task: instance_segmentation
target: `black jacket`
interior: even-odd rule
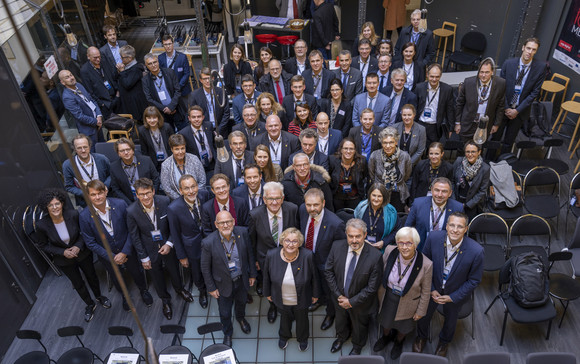
[[[320,188],[324,194],[325,202],[325,207],[331,211],[334,211],[333,198],[330,186],[331,179],[329,173],[321,167],[316,165],[310,164],[311,172],[310,182],[304,191],[296,184],[295,177],[295,173],[292,166],[288,167],[285,171],[286,172],[282,181],[284,188],[285,201],[291,202],[298,206],[302,205],[304,202],[304,195],[306,191],[313,188]]]
[[[424,67],[433,62],[435,58],[435,45],[432,31],[427,29],[424,33],[420,33],[418,41],[416,43],[416,58],[421,64]],[[394,49],[394,54],[393,63],[396,61],[402,60],[402,47],[411,40],[412,30],[413,28],[411,24],[410,26],[403,28]]]
[[[214,99],[215,111],[215,119],[217,127],[217,131],[226,138],[230,129],[230,110],[228,102],[224,103],[224,107],[220,107],[222,100],[222,88],[215,88],[216,99]],[[204,122],[210,123],[210,116],[209,116],[207,99],[203,88],[199,88],[191,93],[188,97],[188,107],[195,105],[201,106],[204,116]]]
[[[416,197],[425,197],[430,189],[430,182],[429,178],[430,170],[430,159],[426,159],[418,162],[418,164],[414,167],[412,177],[412,183],[410,191],[410,195],[411,203]],[[442,160],[438,170],[438,176],[448,178],[453,184],[453,167],[449,162]]]
[[[276,100],[279,104],[282,104],[283,100],[278,100],[278,96],[274,82],[270,74],[268,74],[261,77],[257,90],[261,92],[267,92],[273,95]],[[290,80],[293,75],[288,73],[283,70],[280,76],[281,87],[285,96],[286,95],[291,94],[290,85]]]
[[[159,256],[158,251],[167,241],[172,241],[170,234],[169,222],[167,217],[168,207],[170,203],[170,199],[166,196],[154,195],[155,219],[157,224],[157,228],[161,233],[162,237],[162,241],[153,241],[151,233],[156,228],[144,211],[140,202],[136,201],[127,208],[127,224],[131,237],[132,243],[139,259],[143,259],[149,257],[152,263],[156,262]]]
[[[361,158],[361,162],[354,165],[351,169],[351,174],[352,172],[354,182],[353,187],[356,187],[358,192],[358,198],[362,200],[365,198],[366,194],[368,179],[368,171],[366,158]],[[333,195],[343,193],[339,185],[339,181],[342,168],[341,165],[341,160],[334,155],[329,156],[331,176],[332,181],[331,184]]]
[[[86,62],[80,69],[83,84],[89,92],[94,100],[96,100],[101,111],[111,111],[119,104],[119,99],[115,96],[118,89],[118,85],[117,81],[118,77],[118,72],[113,73],[109,67],[102,67],[99,69],[94,68],[90,62]],[[109,117],[109,115],[103,115],[105,119]],[[105,86],[105,80],[107,83],[110,87]]]
[[[321,90],[320,95],[320,99],[330,97],[330,82],[335,78],[335,74],[331,71],[324,68],[322,68],[321,73],[322,75],[320,89]],[[314,95],[314,86],[313,71],[314,70],[310,69],[305,71],[302,75],[305,80],[305,87],[306,85],[305,93],[308,94]]]
[[[240,67],[236,67],[234,62],[230,60],[229,62],[225,64],[223,69],[224,77],[224,84],[227,94],[230,95],[234,93],[236,84],[235,80],[237,73],[241,76],[248,74],[252,75],[252,70],[249,62],[245,61],[241,61]]]
[[[414,63],[413,68],[413,86],[410,91],[414,92],[417,84],[421,82],[424,82],[426,78],[425,70],[425,66],[422,65],[420,61],[416,60],[412,63]],[[397,61],[393,62],[393,64],[392,69],[403,68],[403,61],[401,60],[402,61]],[[391,96],[387,94],[387,96],[389,96],[390,97]]]
[[[298,73],[298,66],[297,62],[296,57],[289,57],[291,58],[287,59],[284,65],[284,70],[288,73],[292,75],[297,75]],[[305,62],[305,70],[310,69],[310,65],[308,57],[306,57]]]
[[[157,156],[156,153],[153,139],[151,135],[150,129],[148,129],[143,126],[139,126],[138,130],[140,138],[141,152],[143,156],[149,156],[155,165],[157,170],[160,171],[162,162],[157,160]],[[170,124],[164,124],[160,129],[161,137],[163,141],[163,145],[165,148],[165,158],[168,158],[172,154],[169,147],[168,138],[174,133],[169,125]]]
[[[320,6],[315,7],[312,22],[312,38],[311,42],[312,48],[324,48],[330,43],[335,40],[335,36],[339,36],[338,19],[333,5],[324,1]]]
[[[340,130],[343,137],[347,137],[349,132],[352,125],[352,107],[351,103],[343,99],[336,113],[334,123],[329,127],[332,129]],[[320,112],[324,112],[328,115],[330,120],[332,102],[330,99],[322,99],[318,101],[320,108]]]
[[[118,81],[119,87],[121,107],[123,112],[131,114],[135,120],[142,120],[144,110],[148,105],[147,99],[144,92],[142,79],[145,66],[141,64],[135,64],[135,65],[119,73],[119,77]]]
[[[440,82],[439,85],[439,101],[437,107],[437,114],[436,119],[438,135],[440,137],[442,136],[444,127],[448,131],[454,130],[455,118],[455,101],[452,87],[446,83]],[[417,96],[417,111],[415,121],[419,121],[423,113],[426,106],[428,96],[429,84],[428,82],[422,82],[417,84],[414,92]]]
[[[123,163],[120,158],[111,163],[111,188],[112,196],[124,200],[129,205],[136,200],[131,189],[131,185],[122,165]],[[148,178],[152,180],[154,185],[154,190],[159,190],[160,181],[159,174],[154,164],[148,156],[139,155],[138,153],[135,153],[135,157],[137,162],[137,171],[139,178]]]

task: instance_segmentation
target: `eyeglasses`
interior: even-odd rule
[[[217,225],[223,227],[231,225],[233,225],[234,221],[235,220],[225,220],[227,221],[216,222]]]
[[[280,201],[284,198],[282,197],[266,197],[268,198],[264,198],[264,200],[269,201]]]
[[[137,197],[141,197],[139,198],[151,196],[154,193],[151,191],[146,191],[148,192],[138,193],[137,192]]]
[[[409,248],[413,246],[414,246],[414,242],[397,242],[397,245],[401,246],[399,247]]]
[[[47,206],[47,207],[51,209],[56,208],[58,208],[62,206],[63,205],[59,202],[55,203],[54,203]]]
[[[289,245],[298,245],[300,242],[296,240],[284,240],[284,244]]]

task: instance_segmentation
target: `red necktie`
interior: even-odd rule
[[[282,103],[283,97],[282,91],[279,82],[281,81],[276,81],[276,91],[278,100],[278,103]]]
[[[297,0],[293,0],[293,6],[294,18],[299,19],[297,18],[301,18],[298,13],[298,9]]]
[[[306,248],[312,251],[313,250],[314,230],[315,222],[314,218],[311,218],[309,227],[308,227],[306,244]]]

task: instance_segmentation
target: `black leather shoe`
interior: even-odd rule
[[[435,351],[434,355],[439,356],[446,357],[448,348],[448,344],[439,342]]]
[[[392,360],[395,360],[399,358],[402,352],[403,345],[404,341],[404,337],[400,342],[397,340],[395,340],[393,348],[391,350],[390,356]]]
[[[128,312],[132,311],[131,310],[129,306],[128,303],[124,297],[123,296],[122,306],[124,311]]]
[[[299,349],[302,353],[303,352],[307,350],[309,345],[308,340],[305,340],[307,341],[299,342]]]
[[[151,307],[153,303],[153,298],[151,294],[150,294],[148,290],[144,290],[142,291],[141,292],[141,296],[143,301],[147,307]]]
[[[194,299],[191,293],[188,291],[184,289],[181,290],[176,292],[183,298],[183,300],[190,303],[194,302]]]
[[[169,320],[173,319],[172,318],[172,308],[170,303],[168,301],[167,303],[163,303],[162,312],[163,310],[163,315]]]
[[[252,304],[253,302],[253,296],[252,298],[251,294],[248,293],[247,295],[247,299],[246,303],[248,304]]]
[[[86,322],[90,322],[92,319],[94,315],[94,312],[96,308],[96,306],[93,302],[93,304],[89,305],[86,306],[84,319],[85,319]]]
[[[109,299],[105,296],[99,296],[101,297],[97,297],[96,300],[103,308],[108,309],[112,307],[112,305]]]
[[[335,353],[341,350],[342,346],[344,342],[344,341],[339,338],[337,338],[333,343],[330,350],[332,352],[330,353]]]
[[[277,309],[275,305],[271,303],[270,302],[270,306],[268,310],[267,317],[269,323],[273,323],[276,321],[277,315]]]
[[[245,318],[241,318],[243,319],[238,320],[241,329],[243,333],[248,334],[251,332],[251,327],[250,325]]]
[[[326,315],[321,325],[321,330],[326,330],[330,328],[333,324],[334,320],[334,316],[332,316]]]
[[[382,335],[373,346],[373,351],[376,352],[382,351],[388,344],[390,341],[394,340],[395,334],[393,330],[391,330],[388,335]]]
[[[420,353],[423,352],[424,348],[426,344],[427,339],[425,338],[416,337],[412,347],[412,352],[416,352]]]
[[[286,348],[288,345],[288,341],[283,339],[279,339],[279,348],[282,350],[286,349]]]
[[[353,346],[353,347],[350,352],[349,355],[360,355],[361,353],[361,348],[359,347]]]
[[[257,284],[256,290],[257,294],[261,297],[263,297],[263,288],[261,284],[259,284],[258,286]]]
[[[308,307],[308,311],[310,312],[313,312],[317,310],[321,305],[319,302],[317,302],[312,304]]]
[[[232,347],[232,336],[230,335],[226,335],[223,340],[223,344],[228,346],[231,347]]]
[[[208,304],[207,292],[205,291],[201,291],[199,297],[199,303],[202,308],[207,308]]]

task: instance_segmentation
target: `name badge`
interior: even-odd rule
[[[445,268],[443,272],[443,279],[447,280],[450,272],[450,269],[449,268]]]
[[[345,111],[343,110],[339,110],[338,113],[339,115],[343,115],[344,116],[345,115]]]
[[[167,99],[167,95],[166,95],[165,91],[158,91],[158,95],[161,101],[165,101]]]
[[[160,231],[161,230],[154,230],[150,232],[152,233],[151,234],[152,240],[156,242],[161,241],[163,240],[162,235]]]
[[[282,164],[281,163],[280,159],[276,159],[273,155],[272,162],[273,163],[278,165]]]
[[[181,67],[180,67],[176,70],[179,72],[183,72],[183,68]]]
[[[481,115],[482,117],[485,114],[486,110],[487,104],[483,103],[485,104],[480,104],[478,107],[477,113]]]
[[[369,243],[374,244],[375,244],[377,239],[376,240],[376,236],[372,236],[368,235],[367,236],[366,238]]]
[[[397,295],[398,296],[402,296],[403,290],[403,288],[401,286],[397,285],[393,285],[393,289],[392,290],[393,294]]]
[[[165,159],[165,153],[163,152],[157,152],[156,155],[157,161],[164,161]]]
[[[236,265],[234,261],[230,261],[229,263],[228,261],[228,267],[230,272],[232,272],[232,273],[236,271]]]
[[[522,90],[522,86],[520,85],[516,85],[515,88],[514,93],[518,95],[520,94]]]
[[[424,111],[423,116],[429,118],[431,117],[432,111],[430,108],[425,108]]]
[[[201,159],[202,162],[204,166],[210,165],[209,164],[209,155],[207,151],[206,150],[202,150],[200,153]]]
[[[368,156],[366,152],[362,152],[361,155],[366,158],[368,159]]]
[[[108,89],[110,90],[112,87],[108,81],[106,80],[105,79],[104,84],[107,88]]]
[[[344,184],[342,185],[342,189],[343,193],[347,194],[352,192],[352,184],[348,183],[350,184]]]
[[[238,186],[239,186],[245,183],[245,181],[244,177],[240,177],[238,180]]]

